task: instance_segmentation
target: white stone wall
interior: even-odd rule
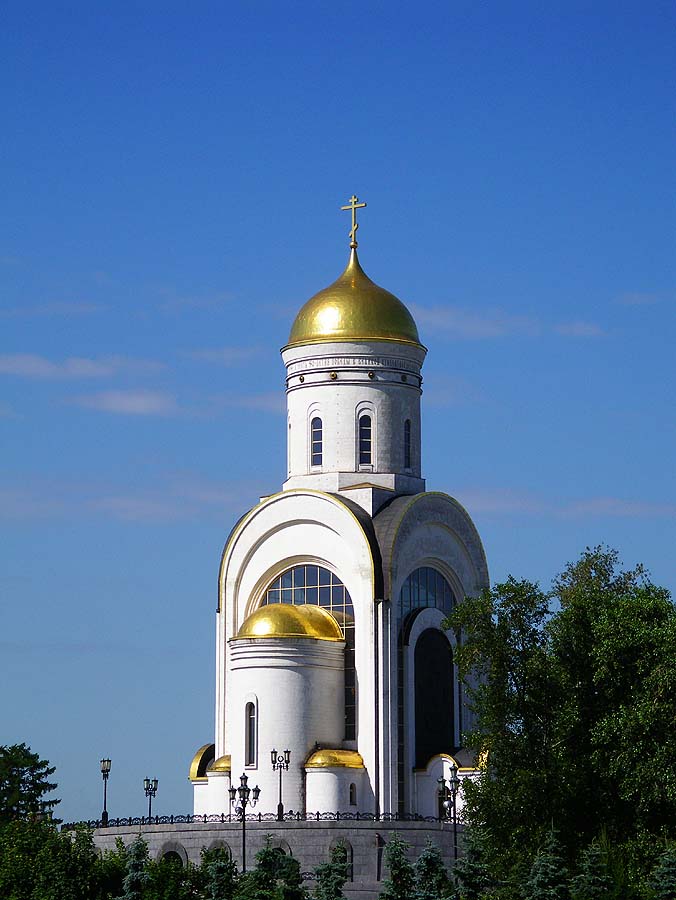
[[[230,728],[230,746],[233,781],[237,785],[240,773],[247,773],[250,788],[257,784],[262,788],[257,810],[263,813],[277,811],[279,773],[272,770],[270,752],[274,748],[281,752],[288,749],[291,753],[290,768],[283,775],[283,801],[286,809],[305,812],[304,764],[316,741],[322,746],[337,747],[342,743],[344,732],[344,643],[307,638],[234,639],[230,644],[232,678]],[[250,702],[257,708],[257,752],[253,765],[245,765],[245,705]]]
[[[285,349],[282,354],[287,370],[288,442],[288,486],[299,486],[301,477],[313,477],[312,486],[336,490],[331,479],[316,477],[339,473],[359,473],[361,481],[369,481],[372,474],[395,474],[411,479],[421,479],[421,426],[420,422],[421,368],[425,353],[421,347],[384,341],[316,344]],[[372,420],[372,464],[360,464],[358,449],[358,419],[361,412],[370,415]],[[310,451],[310,422],[315,415],[321,418],[323,426],[323,457],[321,466],[312,467]],[[406,468],[404,454],[404,421],[411,421],[411,466]]]
[[[370,799],[370,792],[365,789],[366,770],[346,767],[306,768],[306,813],[331,811],[340,812],[356,812],[360,810],[360,800],[366,796]],[[355,804],[350,804],[350,784],[355,786]]]

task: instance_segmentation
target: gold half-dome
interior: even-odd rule
[[[313,605],[295,605],[278,603],[262,606],[247,617],[238,631],[237,639],[248,638],[302,638],[326,640],[335,642],[344,640],[341,629],[336,620],[331,614],[321,607]]]
[[[361,268],[355,249],[352,249],[346,270],[334,283],[319,292],[306,302],[297,315],[291,329],[288,346],[335,341],[364,340],[384,340],[421,345],[416,324],[408,309],[396,296],[372,282]]]
[[[231,755],[227,754],[220,757],[213,762],[208,767],[208,772],[231,772]]]
[[[206,781],[206,771],[214,759],[215,753],[215,745],[212,743],[207,743],[198,749],[191,762],[189,769],[189,780],[194,783],[202,781]]]
[[[362,756],[356,751],[339,749],[323,748],[312,753],[305,763],[305,768],[331,768],[335,767],[352,768],[364,768],[364,762]]]

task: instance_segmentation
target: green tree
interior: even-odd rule
[[[446,868],[439,847],[428,840],[425,847],[414,864],[414,870],[415,888],[412,895],[412,900],[443,900],[451,895],[452,889]]]
[[[99,895],[100,876],[98,855],[94,847],[92,833],[86,826],[79,826],[74,834],[53,832],[50,839],[46,840],[34,860],[35,878],[33,889],[33,896],[42,900],[91,900]]]
[[[148,879],[145,895],[153,900],[189,900],[197,895],[203,885],[203,874],[200,869],[189,862],[184,866],[180,858],[170,857],[164,857],[159,860],[149,862],[147,867]]]
[[[46,822],[27,822],[16,820],[0,827],[0,897],[7,897],[13,900],[31,900],[36,878],[36,859],[46,846],[51,846],[58,836],[56,830]]]
[[[126,873],[129,853],[121,838],[116,838],[115,849],[104,851],[99,859],[98,866],[100,874],[100,889],[101,897],[106,899],[118,897],[123,892],[123,884]]]
[[[237,883],[237,868],[226,849],[220,847],[209,849],[204,848],[201,853],[201,870],[205,896],[209,900],[232,900]]]
[[[608,900],[614,895],[614,882],[609,870],[606,855],[598,842],[594,841],[582,854],[579,873],[571,879],[571,893],[573,900]]]
[[[74,832],[59,832],[51,823],[16,820],[0,827],[0,897],[16,900],[107,900],[121,891],[127,852],[121,857],[114,851],[99,856],[93,845],[92,831],[82,825]]]
[[[478,827],[466,830],[463,845],[463,853],[455,862],[453,868],[453,874],[458,890],[460,900],[478,900],[491,883],[484,846],[486,837]]]
[[[315,900],[344,900],[343,888],[348,878],[347,857],[347,850],[344,842],[338,842],[331,850],[329,861],[318,866],[315,870],[317,882],[314,893]]]
[[[293,857],[286,854],[280,849],[271,847],[271,836],[267,835],[266,844],[255,856],[256,864],[253,870],[240,878],[235,895],[236,900],[306,900],[307,894],[302,885],[302,878],[298,861]]]
[[[526,849],[534,856],[536,842],[546,828],[545,811],[551,816],[555,785],[560,777],[551,749],[551,710],[559,703],[545,636],[551,598],[535,584],[511,578],[476,598],[469,598],[459,605],[446,623],[463,634],[455,657],[463,677],[475,676],[477,685],[470,698],[477,715],[477,730],[466,736],[467,742],[488,764],[483,776],[474,782],[464,781],[465,806],[464,815],[471,828],[483,829],[485,857],[498,879],[513,867],[514,859]],[[542,810],[540,821],[532,820]]]
[[[650,881],[650,887],[652,888],[654,900],[676,900],[676,847],[671,846],[660,855],[654,868],[652,874]]]
[[[476,676],[471,698],[478,728],[465,739],[487,762],[479,779],[466,785],[465,819],[470,826],[483,828],[487,837],[486,856],[494,880],[520,883],[522,866],[530,864],[553,821],[563,839],[562,855],[569,864],[604,831],[627,860],[628,890],[633,890],[651,865],[657,840],[676,836],[676,612],[667,591],[652,584],[641,567],[622,572],[616,552],[599,547],[586,552],[557,578],[550,593],[536,584],[511,578],[481,596],[461,602],[445,624],[455,628],[461,643],[456,656],[463,677]]]
[[[58,786],[47,779],[56,771],[46,760],[41,760],[38,754],[32,752],[25,743],[10,745],[0,745],[0,824],[19,819],[51,818],[52,810],[60,801],[56,799],[47,800],[42,798]]]
[[[529,876],[525,886],[525,900],[568,900],[569,894],[567,886],[568,874],[560,852],[560,847],[553,827],[547,837],[546,843],[538,852],[533,862]]]
[[[389,870],[389,877],[385,880],[383,889],[380,894],[380,900],[411,900],[415,887],[413,866],[406,855],[410,845],[402,839],[394,832],[385,848],[385,862]]]
[[[131,844],[127,851],[127,868],[123,883],[123,891],[118,900],[142,900],[146,887],[150,882],[149,865],[149,857],[148,846],[140,834]]]

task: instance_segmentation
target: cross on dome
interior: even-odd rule
[[[352,218],[352,227],[349,235],[351,239],[349,248],[356,249],[358,245],[356,238],[357,230],[359,226],[356,217],[356,210],[367,206],[366,202],[359,202],[359,198],[353,194],[349,201],[348,205],[341,207],[341,210],[350,210]]]

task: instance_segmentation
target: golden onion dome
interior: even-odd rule
[[[321,607],[313,605],[295,605],[279,603],[266,605],[259,608],[246,618],[238,632],[237,639],[266,638],[300,638],[324,640],[337,642],[344,640],[341,629],[336,620],[331,614]]]
[[[337,767],[350,768],[364,768],[364,762],[362,757],[357,751],[340,749],[322,748],[312,753],[305,763],[305,768],[333,768]]]
[[[346,269],[336,281],[316,294],[306,302],[297,315],[291,329],[288,346],[293,346],[334,341],[367,340],[385,340],[421,346],[417,327],[411,314],[404,304],[391,293],[372,282],[361,268],[356,250],[353,246]]]
[[[231,755],[227,754],[220,757],[210,764],[208,767],[209,772],[231,772]]]

